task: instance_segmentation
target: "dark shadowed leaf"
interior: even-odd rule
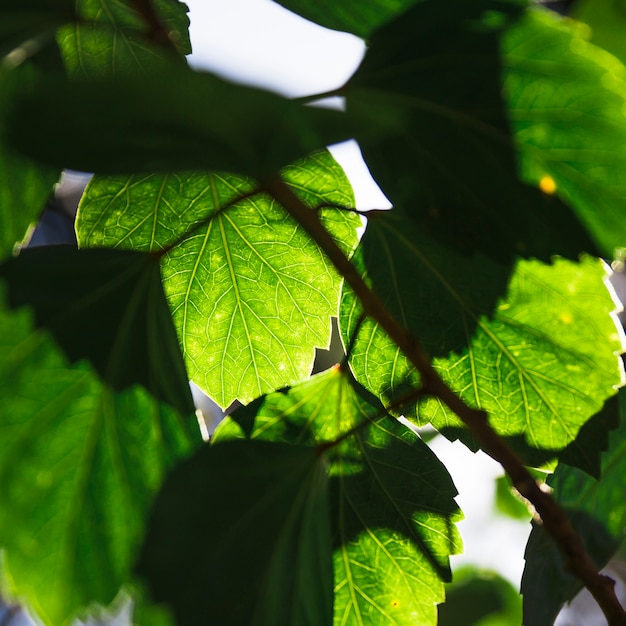
[[[75,19],[75,0],[21,0],[17,2],[10,0],[1,0],[0,5],[0,58],[27,42],[30,47],[36,48],[53,40],[56,29],[65,24]]]
[[[176,172],[191,170],[229,171],[262,178],[276,173],[280,168],[316,150],[351,137],[344,113],[300,104],[263,90],[230,83],[210,74],[192,71],[182,66],[164,65],[159,73],[124,79],[68,81],[59,76],[40,81],[30,94],[20,97],[15,105],[8,130],[11,141],[24,153],[45,162],[85,171],[113,174]]]
[[[23,239],[30,224],[37,220],[47,200],[53,193],[54,184],[60,179],[60,169],[37,163],[17,153],[8,146],[4,140],[0,138],[0,259],[10,255],[15,244]],[[26,86],[35,78],[37,69],[29,64],[16,69],[10,70],[0,68],[0,137],[5,135],[7,127],[6,117],[9,105],[17,90]]]
[[[159,251],[178,241],[162,260],[164,283],[191,378],[224,408],[236,398],[246,403],[261,394],[308,377],[312,367],[315,347],[327,347],[330,337],[330,317],[337,313],[341,280],[334,269],[304,231],[269,197],[258,193],[221,212],[217,210],[254,189],[255,182],[232,174],[196,174],[116,178],[96,177],[88,187],[78,214],[78,237],[80,246],[106,246]],[[354,203],[351,188],[341,168],[326,151],[296,163],[282,172],[284,179],[307,205],[314,207],[327,203],[350,207]],[[356,214],[328,208],[318,213],[347,255],[356,246],[356,229],[362,224]]]
[[[367,55],[345,90],[348,114],[368,122],[356,133],[365,158],[376,180],[394,205],[405,209],[421,230],[468,255],[477,252],[510,264],[516,254],[548,260],[556,253],[575,259],[582,250],[595,253],[596,247],[570,211],[556,198],[519,182],[516,156],[502,93],[500,41],[503,27],[521,13],[519,4],[504,2],[475,3],[458,0],[444,3],[429,1],[420,3],[374,33]]]
[[[364,38],[368,37],[372,31],[402,12],[420,0],[345,0],[338,2],[331,0],[318,0],[314,2],[307,0],[275,0],[284,7],[310,20],[328,28],[336,30],[347,31]]]
[[[119,390],[139,384],[155,397],[184,413],[194,412],[184,364],[179,348],[176,334],[162,288],[158,258],[144,253],[103,249],[95,250],[77,250],[72,247],[56,246],[24,250],[19,256],[0,265],[0,276],[6,280],[8,301],[13,308],[28,306],[32,308],[37,325],[49,331],[71,362],[87,359],[107,385]]]
[[[447,602],[439,607],[439,617],[438,626],[516,626],[522,622],[522,609],[520,597],[516,589],[506,580],[493,572],[479,570],[472,567],[464,567],[454,572],[453,582],[446,586]]]
[[[556,258],[551,266],[537,261],[519,261],[508,285],[508,292],[489,317],[480,308],[480,298],[463,283],[465,267],[459,264],[456,275],[440,258],[430,257],[440,264],[430,268],[424,261],[428,249],[408,231],[389,228],[385,234],[383,253],[375,251],[382,272],[395,278],[384,282],[373,265],[365,268],[379,294],[390,304],[397,316],[435,355],[434,365],[444,379],[469,405],[485,409],[495,430],[504,437],[524,437],[518,447],[529,462],[537,462],[528,452],[544,450],[550,458],[574,441],[581,426],[600,409],[622,381],[622,369],[618,355],[622,350],[622,333],[611,314],[617,306],[605,284],[606,269],[599,260],[586,257],[579,264]],[[361,328],[349,361],[358,379],[371,391],[389,403],[419,384],[418,376],[393,342],[372,322],[366,321]],[[462,437],[461,423],[439,401],[426,398],[418,403],[403,403],[402,412],[423,424],[430,422],[438,429],[458,428],[451,434]],[[344,288],[340,321],[345,344],[349,344],[360,316],[360,307],[349,290]],[[570,462],[593,468],[599,451],[605,448],[601,438],[578,442],[577,449],[568,448]],[[461,341],[464,328],[470,329],[465,338],[466,346],[445,357],[437,356],[437,346],[446,340],[446,322],[452,338]],[[411,266],[426,272],[421,279],[406,272],[411,253]],[[438,292],[420,294],[421,285],[430,280]],[[435,325],[430,317],[432,310],[444,317]],[[362,246],[366,248],[376,240],[366,235]],[[383,229],[383,218],[372,223],[375,229]]]
[[[148,580],[155,599],[172,605],[178,626],[217,624],[226,626],[329,626],[332,622],[332,566],[326,461],[316,448],[259,441],[239,440],[206,447],[171,473],[157,500],[150,528],[138,567],[139,572]]]
[[[561,463],[548,481],[553,490],[554,498],[566,509],[574,527],[583,540],[590,555],[599,568],[604,567],[623,542],[623,535],[626,524],[626,502],[624,496],[624,477],[626,473],[626,421],[624,415],[626,396],[622,390],[619,395],[622,420],[620,427],[609,434],[609,450],[602,455],[601,478],[596,479],[576,468]],[[540,527],[534,527],[525,554],[526,564],[522,582],[522,592],[524,596],[524,612],[527,623],[539,626],[550,626],[561,606],[572,599],[582,587],[579,581],[565,570],[559,553]]]
[[[0,513],[0,540],[13,593],[32,607],[47,626],[63,624],[95,602],[107,606],[129,578],[136,551],[142,538],[149,507],[165,472],[201,441],[193,411],[181,413],[137,385],[115,392],[83,361],[71,365],[50,335],[32,323],[33,316],[25,306],[14,312],[5,308],[3,297],[0,319],[0,482],[2,486]],[[83,340],[97,344],[107,332],[103,327]],[[75,330],[80,331],[81,320],[74,318]]]
[[[417,623],[427,625],[436,623],[436,604],[443,601],[443,581],[449,579],[448,556],[460,550],[460,542],[454,523],[460,519],[460,513],[453,499],[456,491],[446,470],[423,442],[406,427],[387,415],[382,406],[356,382],[345,368],[336,367],[294,387],[268,395],[237,411],[219,426],[215,441],[244,436],[257,440],[286,441],[325,446],[330,463],[334,531],[335,623],[408,626]]]
[[[626,157],[623,148],[626,141],[626,69],[616,58],[587,42],[588,29],[571,20],[564,20],[549,12],[534,10],[508,32],[503,41],[504,91],[516,143],[522,179],[529,184],[541,186],[565,200],[591,234],[605,256],[612,259],[614,248],[626,244],[626,229],[623,218],[623,199],[626,186]]]

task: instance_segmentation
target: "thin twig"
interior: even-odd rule
[[[558,546],[564,559],[566,569],[578,578],[594,597],[607,619],[609,626],[626,626],[626,613],[616,597],[613,580],[599,573],[578,535],[570,523],[564,511],[549,494],[542,491],[527,469],[508,445],[491,427],[484,411],[470,407],[450,389],[433,367],[429,358],[417,340],[395,319],[334,241],[319,219],[317,213],[308,208],[279,177],[265,182],[265,188],[301,225],[324,251],[326,255],[353,290],[367,315],[374,319],[397,345],[420,374],[423,392],[436,397],[461,419],[480,443],[483,450],[501,464],[519,492],[532,503],[541,518],[544,527]]]

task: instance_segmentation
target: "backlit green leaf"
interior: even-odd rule
[[[152,71],[160,66],[164,59],[173,56],[172,50],[151,40],[148,34],[148,27],[135,10],[130,0],[76,0],[76,11],[82,20],[65,27],[59,32],[58,39],[70,75],[81,77],[135,75]],[[155,0],[152,4],[180,54],[189,54],[191,50],[188,31],[189,26],[188,7],[178,0]]]
[[[156,600],[172,605],[178,626],[217,624],[221,626],[327,626],[332,623],[332,570],[328,496],[328,479],[324,457],[315,448],[260,441],[239,440],[205,447],[171,474],[158,498],[138,568],[149,583]]]
[[[470,405],[487,410],[492,425],[503,437],[523,437],[527,446],[553,455],[573,441],[580,427],[599,410],[621,382],[622,371],[618,354],[622,351],[621,334],[611,314],[617,306],[605,284],[606,270],[599,260],[586,257],[579,264],[556,258],[551,266],[537,261],[519,261],[509,283],[508,292],[491,315],[481,307],[480,287],[475,288],[470,275],[475,272],[487,277],[486,284],[493,285],[495,279],[486,273],[493,264],[481,268],[478,257],[457,263],[453,254],[448,259],[395,218],[379,218],[369,226],[362,244],[365,260],[376,259],[362,268],[383,300],[434,356],[434,366],[450,386]],[[419,385],[418,376],[399,350],[373,322],[367,321],[362,326],[349,361],[359,380],[387,403]],[[402,412],[423,424],[430,422],[438,429],[462,426],[458,420],[435,399],[423,399],[417,407],[415,402],[402,404]],[[345,343],[351,342],[361,309],[347,288],[342,299],[341,325]],[[582,441],[577,451],[569,449],[570,459],[585,459],[598,453]],[[461,342],[465,330],[465,347],[453,349],[450,339]],[[442,357],[441,345],[455,351]]]
[[[520,6],[509,2],[472,3],[461,0],[443,3],[430,0],[422,2],[374,33],[363,62],[344,90],[348,113],[362,124],[356,135],[370,170],[394,206],[403,208],[416,224],[443,243],[467,254],[478,252],[509,264],[517,254],[547,260],[556,253],[576,259],[581,251],[595,252],[596,248],[569,209],[554,197],[535,188],[519,183],[515,150],[502,94],[500,40],[504,27],[520,14]]]
[[[335,593],[334,624],[404,625],[436,623],[436,604],[443,601],[443,581],[449,579],[448,556],[461,548],[454,524],[461,516],[453,500],[456,492],[447,472],[425,444],[406,427],[387,415],[382,406],[361,387],[344,368],[336,367],[294,387],[268,395],[237,411],[220,425],[215,435],[218,447],[222,439],[245,436],[256,440],[285,441],[325,446],[330,462],[333,505]]]
[[[219,213],[215,211],[254,189],[254,181],[226,174],[192,174],[122,178],[94,178],[79,209],[78,232],[80,246],[113,246],[144,250],[161,250],[173,242],[181,241],[162,258],[163,278],[191,378],[224,408],[237,398],[246,403],[261,394],[306,377],[311,371],[315,347],[327,347],[330,336],[330,316],[337,314],[340,279],[320,250],[288,215],[268,197],[259,193]],[[326,151],[283,170],[284,179],[310,207],[325,203],[352,206],[352,193],[344,172]],[[348,255],[356,243],[356,229],[361,223],[355,214],[325,208],[321,213],[324,222]]]
[[[590,28],[589,38],[592,43],[602,47],[620,59],[623,64],[626,60],[626,44],[622,35],[626,24],[626,15],[625,6],[622,0],[577,0],[571,8],[568,15],[587,24]]]
[[[609,434],[609,450],[602,455],[602,465],[600,479],[594,478],[576,468],[561,463],[548,481],[557,502],[567,510],[571,523],[583,541],[588,552],[599,568],[604,567],[623,542],[623,533],[626,526],[626,505],[624,499],[624,477],[626,473],[626,421],[624,417],[626,395],[620,391],[619,398],[622,420],[620,427]],[[528,623],[539,626],[549,626],[563,604],[571,600],[582,587],[581,583],[564,569],[561,556],[541,528],[537,526],[533,528],[525,554],[526,564],[522,582],[522,590],[524,597],[524,612]]]
[[[11,312],[3,303],[0,312],[0,480],[2,487],[0,514],[0,545],[5,551],[7,573],[14,593],[27,602],[47,625],[61,625],[96,601],[107,606],[129,579],[136,552],[142,537],[148,509],[165,473],[200,441],[188,390],[184,405],[190,410],[183,412],[150,393],[169,376],[160,376],[157,370],[177,361],[150,364],[153,376],[147,388],[136,383],[117,391],[111,388],[84,359],[72,364],[74,357],[102,353],[102,343],[111,339],[107,325],[116,326],[118,347],[122,338],[129,341],[127,359],[135,346],[142,357],[147,358],[141,336],[124,334],[134,328],[123,324],[135,315],[140,316],[144,296],[146,333],[160,333],[165,329],[158,311],[163,309],[155,298],[148,299],[137,278],[137,296],[124,303],[128,316],[115,319],[115,299],[128,296],[123,284],[118,294],[114,287],[106,294],[102,286],[82,282],[83,299],[73,298],[73,306],[87,305],[90,295],[111,319],[99,318],[95,327],[88,318],[95,308],[66,309],[62,299],[54,300],[61,284],[68,279],[56,249],[48,249],[47,259],[38,252],[44,272],[46,261],[58,270],[58,277],[48,276],[48,283],[26,283],[39,302],[34,301],[35,315],[25,306]],[[69,359],[50,333],[34,324],[59,325],[63,317],[84,343],[84,352]],[[75,268],[95,269],[94,253],[73,253]],[[46,299],[48,316],[41,318],[42,301]],[[27,278],[17,270],[9,279],[21,280]],[[110,252],[129,263],[128,253]],[[161,395],[171,397],[173,385]],[[163,358],[157,349],[149,355]],[[111,364],[117,349],[111,347]],[[21,258],[9,263],[21,265]]]
[[[522,178],[531,184],[542,185],[565,200],[574,210],[607,257],[611,258],[615,247],[626,244],[626,231],[623,218],[623,199],[626,186],[626,157],[623,148],[626,141],[626,69],[616,58],[586,41],[587,30],[570,20],[565,21],[548,12],[531,11],[526,18],[508,32],[503,42],[504,90],[519,156]]]

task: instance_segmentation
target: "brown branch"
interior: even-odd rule
[[[491,427],[484,411],[470,407],[450,389],[433,367],[429,358],[417,340],[395,319],[334,241],[321,222],[316,212],[308,208],[279,177],[265,183],[265,188],[300,224],[318,244],[356,294],[366,315],[374,319],[398,346],[420,374],[423,391],[436,397],[460,418],[480,443],[483,450],[502,465],[518,491],[533,504],[543,523],[543,527],[552,537],[562,554],[566,569],[578,578],[594,597],[607,619],[609,626],[626,626],[626,613],[616,597],[613,580],[599,573],[578,535],[570,523],[565,513],[551,495],[543,491],[510,447]]]

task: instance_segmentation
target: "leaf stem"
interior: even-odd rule
[[[147,37],[157,45],[171,51],[177,52],[176,46],[171,33],[161,19],[152,1],[153,0],[130,0],[131,5],[143,20],[147,27]]]
[[[276,177],[266,182],[264,187],[301,225],[317,243],[353,290],[361,303],[365,314],[373,318],[397,345],[420,374],[422,392],[435,396],[460,418],[481,444],[483,450],[501,464],[519,492],[532,503],[540,517],[544,527],[558,546],[568,571],[577,577],[590,592],[602,610],[610,626],[626,626],[626,613],[616,597],[613,579],[599,573],[578,535],[570,523],[564,511],[550,495],[543,491],[514,452],[489,424],[486,412],[469,406],[449,388],[432,365],[430,359],[416,339],[391,314],[325,229],[316,212],[308,208],[280,178]]]

